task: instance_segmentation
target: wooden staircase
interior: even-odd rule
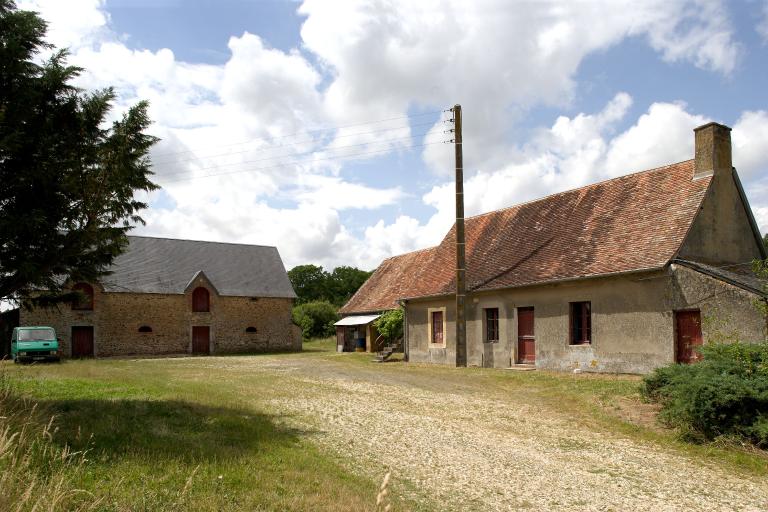
[[[375,362],[382,363],[388,360],[395,351],[399,350],[403,342],[402,338],[394,341],[384,346],[382,350],[377,352],[375,358],[372,360]],[[382,337],[380,335],[376,342],[377,344]]]

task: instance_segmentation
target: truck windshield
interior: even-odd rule
[[[55,334],[53,329],[42,328],[40,329],[27,329],[18,331],[18,340],[21,341],[38,341],[36,340],[55,341]]]

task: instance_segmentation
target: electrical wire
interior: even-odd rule
[[[267,142],[292,137],[299,135],[336,131],[342,129],[373,124],[378,124],[397,120],[410,119],[432,115],[441,114],[445,112],[443,109],[436,111],[431,111],[418,114],[409,115],[396,117],[374,121],[365,122],[326,128],[301,131],[276,137],[264,138],[257,138],[247,141],[240,142],[221,145],[213,145],[207,147],[228,147],[253,143],[256,141],[263,141]],[[181,151],[160,153],[154,156],[159,157],[169,155],[183,154],[197,151],[197,149],[192,149]]]
[[[215,169],[232,166],[269,161],[287,157],[304,156],[325,152],[322,150],[309,151],[309,152],[281,155],[246,161],[225,163],[194,169],[196,171]],[[404,140],[409,140],[413,138],[428,135],[429,131],[405,137],[401,137],[370,142],[333,147],[330,148],[326,151],[335,151],[341,149],[382,144]],[[190,173],[189,169],[184,171],[168,172],[160,172],[166,176]]]
[[[269,166],[246,169],[242,169],[220,173],[209,174],[198,176],[193,176],[168,180],[164,180],[163,176],[155,175],[157,181],[165,183],[174,183],[206,178],[216,177],[247,172],[252,172],[300,165],[304,163],[312,163],[322,161],[340,161],[349,158],[386,153],[392,150],[388,148],[383,150],[357,153],[343,156],[302,160]],[[399,149],[411,149],[445,143],[447,142],[442,140],[433,142],[405,146]]]
[[[181,160],[175,159],[171,159],[164,161],[157,162],[153,160],[153,165],[160,165],[189,162],[203,159],[223,157],[251,152],[258,153],[269,151],[280,148],[313,143],[314,139],[309,140],[278,144],[277,146],[258,149],[248,149],[211,155],[203,155]],[[363,135],[367,135],[399,130],[430,125],[436,124],[432,122],[427,123],[419,123],[410,125],[407,127],[404,126],[379,130],[340,135],[333,138],[338,139]]]

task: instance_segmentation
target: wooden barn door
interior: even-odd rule
[[[72,327],[72,357],[86,357],[94,355],[94,331],[92,326],[78,326],[76,327]]]
[[[695,349],[703,344],[703,338],[701,328],[701,320],[699,311],[677,311],[675,315],[676,339],[676,362],[681,363],[693,363],[701,359],[701,355]]]
[[[535,363],[535,346],[534,323],[534,307],[525,307],[523,308],[518,308],[518,354],[517,363],[530,364]]]
[[[192,353],[197,354],[209,354],[210,334],[210,326],[192,326]]]

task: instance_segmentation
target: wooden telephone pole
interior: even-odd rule
[[[466,271],[465,248],[464,211],[463,170],[462,125],[461,105],[457,104],[451,109],[453,114],[454,132],[456,187],[456,220],[455,224],[456,246],[456,367],[467,367],[466,329],[465,303],[466,297],[466,284],[465,277]]]

